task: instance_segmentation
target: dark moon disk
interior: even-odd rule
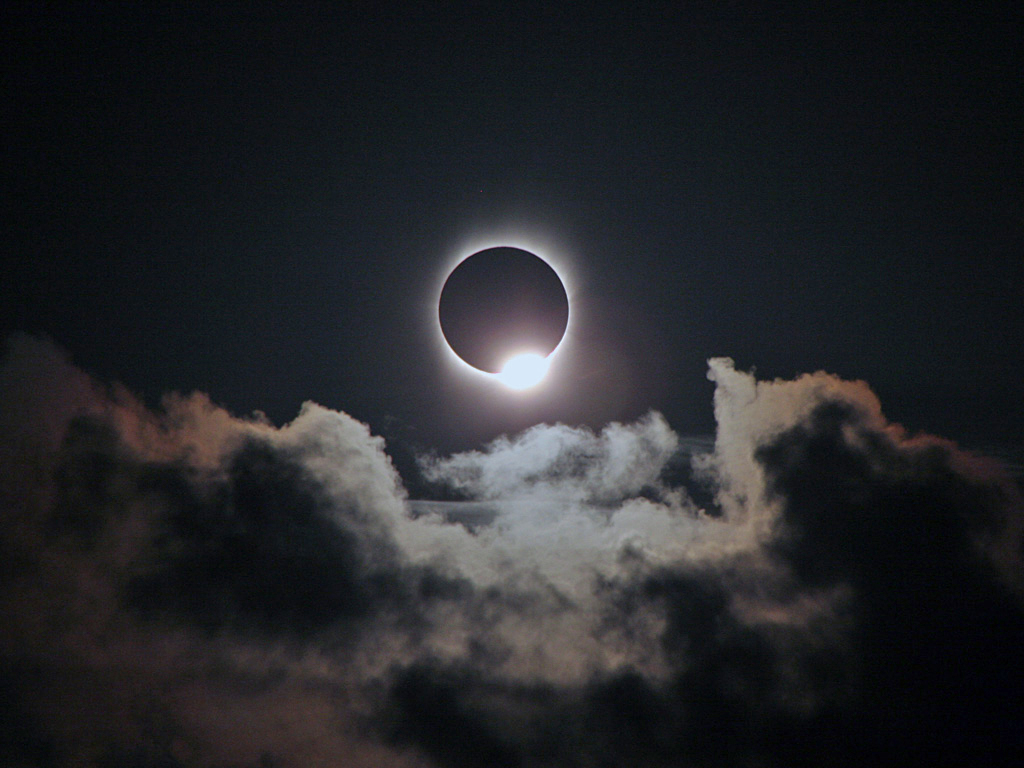
[[[440,295],[439,314],[443,335],[456,355],[474,368],[491,373],[499,373],[509,358],[517,354],[531,352],[546,356],[557,347],[566,330],[569,313],[568,299],[564,286],[554,269],[542,259],[527,251],[512,247],[494,247],[477,252],[461,262],[448,277]]]

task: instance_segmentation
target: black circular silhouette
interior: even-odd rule
[[[491,373],[499,373],[510,357],[529,351],[546,357],[557,347],[567,329],[569,310],[568,299],[564,286],[554,269],[539,257],[527,251],[512,247],[495,247],[480,251],[463,260],[447,278],[440,297],[439,316],[443,335],[456,355],[474,368]]]

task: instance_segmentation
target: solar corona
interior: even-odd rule
[[[552,266],[535,254],[517,247],[497,246],[478,251],[460,262],[448,276],[441,291],[438,313],[441,330],[450,349],[464,363],[515,390],[524,390],[536,385],[545,377],[552,355],[564,338],[569,318],[568,296],[562,281]]]

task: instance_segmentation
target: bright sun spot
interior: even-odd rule
[[[526,389],[539,383],[545,375],[551,362],[546,358],[534,353],[526,353],[515,356],[508,360],[501,372],[496,377],[509,388],[519,390]]]

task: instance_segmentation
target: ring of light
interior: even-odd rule
[[[439,285],[434,295],[439,296],[448,277],[462,262],[479,252],[490,248],[503,247],[515,248],[526,251],[538,257],[551,267],[561,282],[568,301],[568,315],[562,339],[545,357],[528,350],[510,357],[501,372],[493,373],[476,368],[460,357],[449,344],[441,328],[439,301],[433,300],[434,325],[438,341],[446,352],[445,357],[459,369],[476,377],[495,382],[506,388],[521,391],[531,388],[542,381],[550,368],[553,358],[571,342],[574,324],[573,295],[571,273],[565,262],[552,255],[549,248],[534,239],[512,236],[505,238],[469,239],[458,252],[458,256],[439,274]],[[533,368],[534,374],[526,373]]]

